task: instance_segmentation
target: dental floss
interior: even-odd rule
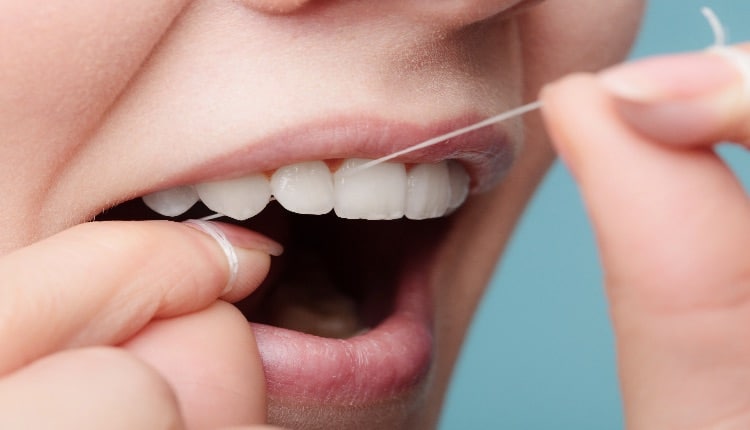
[[[713,33],[714,37],[714,47],[722,47],[726,45],[727,39],[727,33],[726,29],[717,15],[710,7],[702,7],[701,12],[706,19]]]
[[[229,268],[229,276],[227,284],[221,294],[227,294],[233,287],[238,275],[239,267],[238,257],[233,246],[226,236],[225,233],[213,224],[204,220],[199,219],[197,220],[190,220],[184,221],[184,223],[211,236],[218,244],[226,256]]]
[[[218,213],[214,213],[214,214],[199,218],[199,220],[204,221],[209,221],[224,217],[225,215]]]
[[[536,101],[510,110],[462,128],[429,139],[401,150],[368,162],[347,171],[344,175],[349,176],[383,163],[400,156],[441,143],[455,137],[495,124],[517,117],[541,108],[542,102]],[[726,45],[728,38],[726,28],[711,7],[703,6],[700,11],[707,21],[713,33],[715,43],[707,50],[722,56],[729,61],[733,63],[744,77],[746,93],[750,96],[750,56],[744,52]],[[208,221],[224,217],[223,214],[216,213],[199,219],[201,221]]]
[[[541,108],[542,101],[536,101],[531,103],[515,108],[473,124],[432,138],[404,149],[365,163],[361,165],[351,169],[344,173],[347,176],[355,174],[400,156],[441,143],[449,139],[483,128],[527,113]]]
[[[347,176],[358,173],[382,163],[417,150],[426,148],[472,131],[516,117],[541,108],[542,104],[540,101],[535,101],[463,128],[433,138],[388,155],[365,163],[346,172]],[[733,63],[745,77],[746,90],[750,95],[750,56],[739,50],[726,46],[727,38],[727,31],[714,11],[709,7],[702,7],[701,12],[708,22],[714,35],[714,45],[708,49],[723,56]]]
[[[747,53],[735,47],[727,46],[727,32],[726,28],[713,10],[708,7],[702,7],[701,12],[707,20],[714,34],[714,43],[707,51],[721,56],[732,64],[743,77],[744,83],[745,95],[750,98],[750,54]]]

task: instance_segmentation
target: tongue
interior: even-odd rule
[[[267,315],[266,322],[271,325],[328,338],[348,338],[360,333],[363,329],[359,319],[356,301],[350,296],[336,289],[332,284],[315,280],[311,282],[287,281],[282,283],[274,288],[266,302],[267,308],[263,310]]]

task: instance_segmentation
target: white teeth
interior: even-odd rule
[[[146,205],[159,214],[172,217],[182,215],[200,199],[210,209],[222,215],[239,220],[244,220],[254,216],[263,210],[273,195],[285,209],[296,213],[319,215],[334,211],[340,218],[377,220],[396,219],[404,217],[417,220],[440,217],[452,212],[466,200],[469,192],[470,178],[461,164],[452,160],[431,164],[416,164],[407,172],[403,163],[383,163],[352,174],[347,173],[352,169],[370,161],[361,159],[348,159],[343,161],[336,173],[332,174],[324,161],[317,161],[298,163],[279,168],[273,174],[270,180],[263,174],[256,174],[234,179],[203,183],[192,186],[183,186],[147,195],[142,198]]]
[[[404,214],[406,197],[407,177],[404,165],[399,163],[383,163],[366,170],[350,175],[344,175],[347,171],[368,161],[360,159],[349,159],[344,161],[334,176],[334,211],[340,218],[377,220],[401,218]]]
[[[290,165],[278,169],[272,176],[270,184],[272,192],[278,202],[287,210],[302,214],[311,214],[318,215],[330,212],[334,205],[334,196],[333,177],[326,163],[318,161]]]
[[[142,197],[143,202],[153,211],[163,216],[174,217],[182,214],[191,208],[194,204],[198,202],[199,198],[198,194],[192,186],[181,186],[170,189],[153,193]]]
[[[470,181],[470,177],[462,165],[454,161],[449,161],[447,163],[449,172],[451,193],[450,194],[450,200],[448,206],[448,210],[449,212],[454,210],[464,203],[469,193]]]
[[[261,212],[270,200],[271,194],[270,185],[268,180],[262,173],[249,176],[227,180],[203,183],[195,186],[200,198],[209,209],[237,220],[245,220]]]
[[[407,218],[418,220],[439,217],[446,213],[451,197],[451,189],[449,169],[446,162],[434,164],[418,164],[409,170],[405,214]]]

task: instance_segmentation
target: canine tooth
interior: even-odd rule
[[[174,217],[182,214],[191,208],[194,204],[198,202],[199,197],[195,189],[191,186],[181,186],[169,189],[152,193],[142,197],[143,202],[153,211],[163,216]]]
[[[298,213],[318,215],[328,213],[333,209],[334,201],[333,178],[326,163],[318,161],[294,164],[280,168],[273,174],[270,182],[271,190],[277,201],[287,210]]]
[[[376,220],[383,219],[396,219],[404,216],[407,182],[407,177],[404,165],[400,163],[383,163],[351,175],[344,175],[347,171],[368,161],[361,159],[346,159],[334,176],[334,211],[341,218]]]
[[[448,165],[450,180],[450,187],[451,191],[450,196],[450,201],[448,206],[448,210],[451,211],[459,207],[466,199],[469,193],[470,179],[469,175],[461,164],[455,161],[450,161],[446,164]]]
[[[451,187],[449,170],[446,161],[434,164],[418,164],[409,170],[408,179],[405,214],[407,218],[418,220],[443,216],[447,211],[451,196]]]
[[[257,214],[263,210],[270,200],[271,194],[269,182],[265,175],[256,174],[245,177],[199,184],[195,186],[200,198],[209,209],[237,220],[245,220]]]

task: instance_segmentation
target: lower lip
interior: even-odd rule
[[[372,404],[409,392],[426,378],[432,360],[433,342],[426,270],[415,270],[413,264],[411,270],[401,280],[396,294],[394,310],[391,315],[366,333],[349,339],[329,339],[261,324],[252,324],[263,361],[267,387],[269,397],[303,403],[344,404],[348,406]],[[424,269],[427,265],[420,264],[418,269]]]

